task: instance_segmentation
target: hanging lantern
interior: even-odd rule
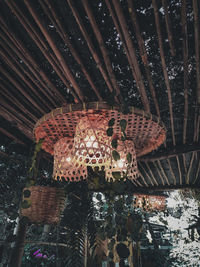
[[[83,117],[77,125],[76,130],[74,141],[74,159],[80,164],[87,166],[95,167],[106,166],[111,158],[111,145],[110,147],[111,138],[107,136],[106,131],[107,124],[107,120],[103,119],[97,115]]]
[[[74,140],[67,137],[61,139],[55,144],[54,149],[54,163],[53,178],[57,180],[75,181],[79,181],[87,178],[87,166],[84,165],[78,162],[75,162],[74,159],[73,146]]]
[[[138,170],[136,156],[135,147],[133,141],[129,140],[124,141],[126,142],[119,141],[118,143],[117,150],[120,156],[120,159],[116,161],[112,158],[111,162],[109,166],[106,170],[106,179],[109,181],[115,180],[115,175],[118,175],[118,178],[121,178],[126,177],[131,180],[133,180],[137,179],[138,174]]]
[[[149,211],[160,210],[160,211],[165,210],[166,206],[166,200],[167,196],[165,195],[152,195],[138,194],[134,194],[135,199],[134,201],[134,205],[137,209],[138,208],[144,209]]]

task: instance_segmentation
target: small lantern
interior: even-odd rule
[[[134,206],[137,208],[146,209],[144,210],[153,211],[157,210],[161,211],[165,210],[166,206],[166,199],[167,197],[163,195],[152,195],[138,194],[134,194],[135,198],[134,202]]]
[[[108,165],[111,158],[111,144],[110,146],[111,139],[107,136],[106,132],[107,124],[108,122],[97,115],[83,117],[77,125],[76,129],[76,133],[74,139],[74,158],[78,163],[86,166],[97,167]]]
[[[54,149],[54,163],[53,178],[57,180],[57,179],[61,180],[64,179],[67,181],[79,181],[87,178],[87,166],[84,165],[78,162],[74,162],[73,143],[74,143],[73,139],[70,139],[67,137],[61,139],[55,144]]]
[[[126,142],[119,141],[118,144],[117,150],[120,156],[120,159],[116,161],[112,158],[112,160],[109,166],[106,170],[106,179],[110,181],[115,179],[113,173],[119,173],[122,179],[125,175],[128,179],[133,180],[137,179],[138,173],[137,163],[136,156],[135,147],[133,141],[129,140],[124,141]],[[127,156],[129,157],[130,163],[128,161]]]

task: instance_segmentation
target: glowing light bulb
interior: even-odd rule
[[[67,160],[65,161],[70,162],[71,161],[71,157],[69,157],[65,159]]]

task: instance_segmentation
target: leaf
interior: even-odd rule
[[[121,133],[122,131],[123,133],[126,129],[127,125],[127,121],[124,119],[120,120]]]
[[[35,181],[33,180],[28,180],[26,184],[26,187],[29,187],[35,185]]]
[[[29,198],[31,194],[31,191],[27,189],[25,190],[24,190],[23,194],[25,198]]]
[[[26,209],[30,207],[31,205],[31,201],[25,200],[24,200],[21,205],[22,209]]]
[[[39,152],[41,150],[43,141],[42,139],[40,140],[39,141],[36,145],[35,148],[35,152]]]
[[[113,118],[109,120],[108,125],[110,127],[114,126],[115,120],[114,118]]]
[[[111,127],[107,129],[107,136],[112,136],[113,134],[113,128]]]
[[[129,164],[130,163],[132,162],[132,154],[130,153],[128,153],[126,157]]]
[[[112,174],[113,178],[117,180],[121,179],[121,173],[119,172],[112,172]]]
[[[112,151],[112,156],[115,161],[117,161],[121,158],[120,157],[119,153],[115,150]]]
[[[113,139],[111,142],[111,144],[112,148],[116,149],[118,145],[118,143],[117,139]]]

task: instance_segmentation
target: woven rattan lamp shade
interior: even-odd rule
[[[133,141],[129,140],[124,141],[126,142],[119,141],[118,144],[117,150],[120,155],[120,159],[117,161],[115,161],[112,157],[112,159],[109,166],[106,169],[106,178],[109,182],[110,181],[114,179],[113,174],[113,172],[117,172],[120,173],[122,179],[125,175],[126,175],[128,179],[133,180],[137,179],[138,174],[138,170],[136,156],[135,147]],[[130,164],[128,163],[127,158],[127,154],[130,153],[132,159],[131,160]]]
[[[134,206],[138,208],[140,208],[151,211],[159,210],[160,211],[165,210],[166,206],[166,196],[152,195],[139,194],[135,194]]]
[[[30,207],[25,209],[21,209],[21,216],[24,216],[28,218],[30,222],[35,223],[55,224],[59,222],[60,218],[60,215],[64,208],[65,202],[65,195],[63,190],[53,187],[36,186],[32,186],[23,190],[28,190],[32,193],[31,194],[29,198],[25,198],[22,200],[29,200],[31,204],[31,206]]]
[[[81,119],[76,128],[76,133],[74,139],[74,158],[77,162],[86,166],[96,167],[99,166],[107,166],[111,158],[111,138],[107,136],[106,132],[106,128],[108,123],[108,121],[104,119],[96,114],[97,115],[88,116]]]
[[[54,149],[54,161],[53,178],[57,180],[75,181],[79,181],[87,178],[87,166],[75,161],[74,158],[74,151],[73,147],[74,143],[74,140],[65,137],[61,139],[55,144]]]

